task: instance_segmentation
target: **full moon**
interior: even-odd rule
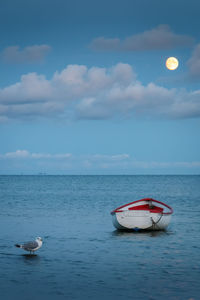
[[[177,68],[179,64],[178,60],[174,57],[169,57],[166,61],[166,66],[169,70],[173,70],[177,69]]]

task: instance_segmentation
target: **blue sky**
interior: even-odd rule
[[[0,53],[0,174],[36,174],[43,171],[49,174],[200,174],[200,119],[200,38],[199,34],[200,22],[199,15],[200,5],[199,1],[150,1],[144,0],[104,1],[30,0],[22,1],[7,0],[0,3],[0,32],[1,36]],[[166,70],[165,61],[170,55],[179,59],[179,68],[173,71]]]

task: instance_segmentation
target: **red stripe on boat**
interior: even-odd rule
[[[149,211],[153,213],[161,213],[163,212],[163,208],[156,206],[149,206],[149,204],[144,204],[146,205],[140,205],[128,208],[130,209],[128,210],[142,210]]]
[[[147,210],[153,213],[161,213],[165,215],[174,213],[173,212],[173,209],[169,206],[166,204],[154,199],[150,198],[143,198],[145,199],[137,200],[132,202],[119,207],[112,211],[111,214],[113,214],[117,212],[123,212],[122,208],[123,208],[132,204],[133,204],[144,201],[150,201],[155,202],[162,205],[166,207],[171,211],[168,212],[163,212],[163,208],[155,206],[152,208],[150,208],[149,204],[134,206],[136,207],[130,207],[129,210]]]

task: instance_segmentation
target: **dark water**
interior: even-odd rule
[[[134,299],[200,299],[200,176],[0,176],[0,289],[1,299],[24,299],[28,300],[37,299]],[[114,230],[111,220],[110,211],[123,204],[139,199],[145,197],[151,197],[165,202],[174,208],[174,214],[167,232],[129,233],[120,233]],[[37,252],[37,256],[27,256],[22,249],[15,248],[14,243],[29,240],[41,235],[44,239],[43,247]]]

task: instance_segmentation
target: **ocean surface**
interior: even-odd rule
[[[4,300],[18,299],[22,300],[71,299],[127,299],[158,299],[183,300],[200,299],[200,176],[46,176],[0,176],[0,298]],[[170,225],[166,232],[149,232],[145,233],[125,232],[117,232],[112,225],[110,211],[121,205],[145,197],[151,197],[164,202],[173,207],[174,211]],[[42,248],[38,251],[36,256],[25,255],[25,251],[17,248],[13,244],[35,239],[38,235],[45,239]]]

